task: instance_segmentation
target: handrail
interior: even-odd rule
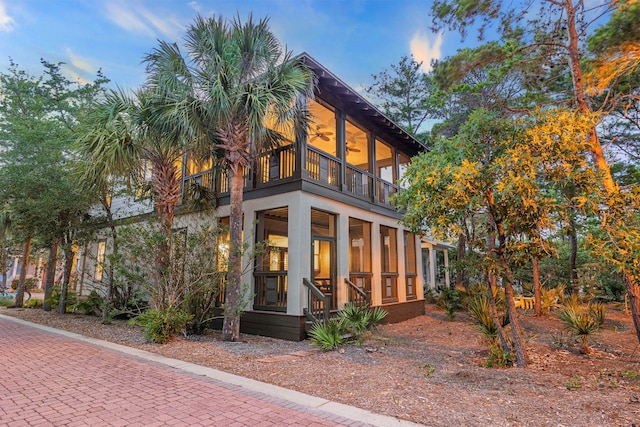
[[[355,295],[354,301],[350,301],[357,305],[362,305],[369,308],[371,302],[368,294],[352,282],[346,277],[344,280],[349,289],[349,296],[354,291]]]
[[[307,279],[303,277],[303,284],[307,289],[307,296],[308,306],[305,310],[306,317],[313,322],[321,321],[326,324],[330,317],[330,305],[329,296],[320,291],[316,286]]]

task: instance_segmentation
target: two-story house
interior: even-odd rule
[[[390,204],[390,197],[400,189],[402,177],[413,156],[425,150],[425,146],[394,123],[369,102],[310,56],[303,54],[299,57],[316,75],[318,84],[314,100],[308,99],[308,109],[312,117],[307,139],[289,141],[276,149],[261,153],[246,176],[243,206],[245,236],[250,229],[255,242],[269,241],[270,247],[243,279],[254,297],[241,319],[241,332],[298,340],[305,338],[305,321],[312,316],[321,317],[324,312],[338,308],[349,301],[366,300],[373,306],[382,306],[388,313],[387,322],[401,321],[424,313],[424,283],[434,288],[438,279],[449,282],[446,270],[446,246],[424,240],[412,234],[398,223],[401,214]],[[214,189],[220,197],[217,215],[222,218],[229,215],[228,179],[224,173],[215,175],[208,168],[192,168],[187,160],[183,164],[183,199],[194,196],[189,190],[194,182]],[[85,270],[79,272],[84,278],[84,292],[98,284],[95,264],[78,262]],[[103,260],[109,244],[106,239],[86,248],[92,259]],[[189,217],[177,215],[177,227],[187,226]]]

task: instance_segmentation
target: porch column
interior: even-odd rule
[[[244,270],[246,266],[251,266],[243,273],[241,280],[241,297],[244,298],[243,310],[249,311],[253,309],[253,295],[255,291],[255,281],[253,276],[254,270],[254,262],[252,256],[252,252],[255,251],[255,236],[254,238],[255,228],[254,222],[255,220],[255,211],[243,203],[243,222],[242,226],[243,234],[243,240],[247,238],[247,236],[252,236],[247,250],[242,255],[242,267]],[[245,295],[243,295],[244,285],[249,285]]]
[[[437,267],[436,263],[437,263],[436,249],[435,249],[434,245],[430,245],[430,250],[429,254],[430,260],[430,284],[431,288],[435,290],[436,288],[436,279]]]
[[[423,265],[422,246],[420,237],[416,236],[414,241],[416,257],[416,281],[415,286],[417,294],[417,299],[424,299],[425,284],[426,286],[423,273],[424,269]]]
[[[404,234],[404,230],[400,228],[396,228],[397,253],[397,257],[398,261],[397,268],[398,277],[396,282],[398,302],[406,302],[406,260],[405,262],[406,252]]]
[[[450,287],[450,279],[449,268],[448,249],[445,248],[443,251],[444,253],[444,258],[445,278],[445,282],[447,287]]]
[[[336,244],[336,288],[338,293],[337,298],[338,307],[342,307],[348,300],[348,291],[345,279],[349,279],[349,253],[350,249],[349,232],[349,219],[348,215],[340,214],[337,217]]]
[[[371,232],[372,267],[371,288],[371,306],[378,306],[382,304],[382,292],[381,287],[382,281],[381,277],[382,271],[381,250],[380,231],[380,223],[372,223]]]
[[[311,256],[310,207],[304,198],[292,197],[289,203],[288,208],[289,259],[288,272],[287,314],[296,315],[303,315],[303,308],[306,307],[306,294],[303,282],[303,278],[311,279],[310,268]]]

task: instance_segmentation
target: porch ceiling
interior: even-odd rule
[[[427,151],[427,147],[396,124],[372,104],[314,59],[304,52],[298,57],[316,74],[318,81],[318,86],[321,91],[327,90],[335,97],[345,104],[348,114],[360,120],[365,120],[374,126],[376,131],[381,137],[391,139],[390,143],[400,141],[417,152]]]

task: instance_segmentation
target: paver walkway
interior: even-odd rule
[[[0,425],[15,426],[263,426],[328,426],[349,425],[409,426],[413,424],[354,408],[207,368],[118,345],[48,328],[0,315]]]

